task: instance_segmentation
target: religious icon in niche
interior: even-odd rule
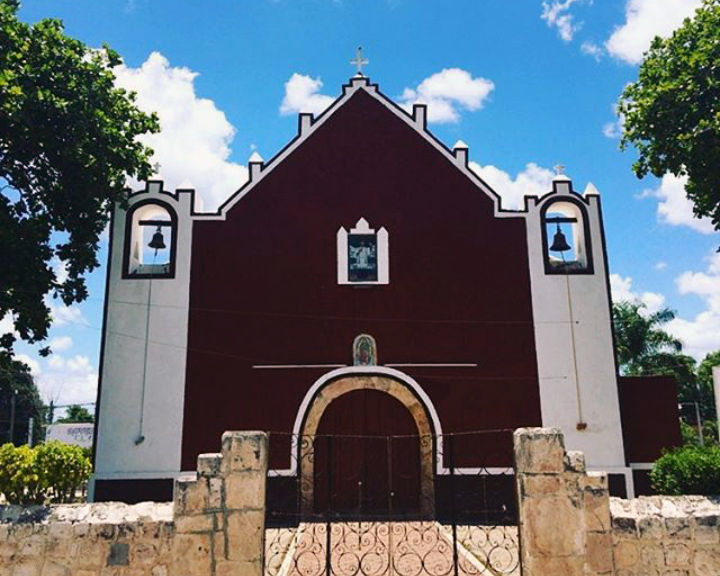
[[[387,230],[383,227],[376,230],[370,227],[365,218],[360,218],[354,227],[349,230],[341,226],[337,232],[337,278],[338,284],[358,285],[389,285],[389,239]]]
[[[360,334],[355,339],[353,345],[353,364],[356,366],[372,366],[377,365],[377,352],[375,340],[372,336],[365,334]]]
[[[348,237],[348,280],[352,282],[377,281],[378,277],[377,238],[376,234],[350,234]]]

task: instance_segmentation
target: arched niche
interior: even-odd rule
[[[542,207],[541,215],[543,255],[546,274],[593,274],[592,250],[587,210],[582,200],[569,196],[564,196],[557,199],[550,200]],[[563,244],[563,240],[565,244],[565,250],[554,250],[553,248]]]
[[[153,199],[139,202],[130,207],[126,215],[125,239],[123,265],[123,278],[133,279],[152,278],[173,278],[175,273],[177,238],[177,215],[173,208],[168,204],[159,200]]]

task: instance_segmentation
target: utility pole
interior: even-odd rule
[[[28,446],[32,448],[33,444],[33,436],[34,422],[34,418],[30,416],[28,423],[28,431],[27,436],[28,440],[27,442]]]
[[[699,444],[702,448],[704,445],[703,429],[699,407],[699,402],[694,402],[696,417],[697,426],[698,430]]]
[[[714,390],[716,411],[716,417],[718,421],[718,433],[719,437],[718,439],[720,442],[720,366],[716,366],[712,368],[712,373],[714,386]]]
[[[10,401],[11,405],[10,420],[9,441],[12,445],[14,442],[14,436],[15,414],[16,406],[17,390],[13,390]]]

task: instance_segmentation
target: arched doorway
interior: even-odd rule
[[[330,509],[338,513],[356,513],[369,516],[389,511],[398,514],[432,514],[434,510],[433,431],[426,409],[413,392],[402,382],[383,376],[358,375],[343,377],[329,382],[316,394],[308,408],[302,429],[303,440],[300,444],[300,470],[304,495],[303,503],[304,513],[317,514]]]
[[[389,511],[405,514],[420,513],[420,455],[418,430],[412,416],[404,405],[394,397],[376,390],[356,390],[347,393],[332,402],[322,416],[315,436],[314,509],[316,513],[328,509],[341,514],[357,512],[362,515],[374,515]]]

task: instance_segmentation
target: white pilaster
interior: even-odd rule
[[[123,277],[127,210],[118,207],[114,213],[109,264],[100,400],[98,407],[98,429],[95,476],[108,478],[119,472],[130,477],[138,474],[171,477],[180,471],[182,425],[184,402],[192,230],[191,212],[193,191],[183,191],[175,195],[162,191],[162,182],[149,182],[145,191],[129,196],[129,209],[138,202],[157,201],[171,208],[177,214],[175,273],[173,278],[143,278]]]

